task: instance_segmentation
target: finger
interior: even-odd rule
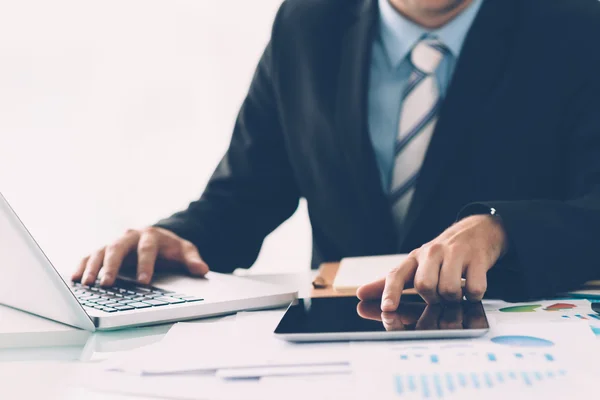
[[[398,315],[394,312],[381,312],[381,320],[386,331],[400,331],[405,330],[405,326]]]
[[[464,260],[464,254],[455,251],[453,252],[449,252],[444,258],[439,275],[439,281],[437,287],[439,296],[444,300],[448,302],[458,302],[462,300],[463,294],[461,283]]]
[[[467,266],[466,272],[465,295],[468,300],[474,302],[481,301],[487,289],[487,271],[488,269],[484,263],[479,262],[475,262]]]
[[[87,263],[89,259],[89,255],[81,260],[79,265],[75,271],[73,273],[71,277],[72,281],[77,282],[81,280],[86,268]]]
[[[359,299],[363,301],[368,300],[377,299],[381,299],[385,285],[385,278],[376,281],[359,287],[356,294]],[[379,309],[379,313],[381,312]]]
[[[428,305],[425,309],[421,317],[417,322],[415,329],[418,330],[435,330],[439,329],[439,322],[442,310],[441,304],[435,304],[433,305]]]
[[[207,264],[203,261],[196,247],[191,242],[185,241],[181,244],[182,258],[180,261],[184,263],[191,274],[199,276],[203,276],[209,272],[209,268]]]
[[[446,306],[443,310],[439,325],[441,329],[463,329],[463,312],[462,305],[455,303]]]
[[[113,244],[107,247],[102,268],[102,278],[100,282],[102,286],[109,286],[113,284],[118,274],[118,272],[126,255],[132,251],[136,246],[139,240],[140,235],[138,231],[129,230],[123,237]]]
[[[437,245],[433,245],[423,252],[422,251],[419,261],[419,266],[415,274],[415,288],[418,294],[429,304],[436,304],[440,302],[440,298],[438,294],[438,285],[441,266],[443,259],[443,249]]]
[[[150,283],[153,275],[159,249],[157,235],[147,232],[141,235],[138,243],[137,252],[138,263],[137,264],[137,280],[141,283],[146,284]]]
[[[381,306],[381,310],[385,312],[395,311],[399,304],[402,292],[407,282],[412,281],[418,266],[418,263],[415,257],[408,257],[400,266],[391,270],[388,274],[385,280],[385,285],[383,290]]]
[[[88,258],[81,282],[82,284],[87,285],[91,285],[95,283],[99,271],[102,265],[102,263],[104,258],[105,250],[104,248],[94,253]]]

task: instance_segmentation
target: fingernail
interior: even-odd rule
[[[382,321],[383,322],[387,324],[390,325],[394,323],[394,318],[389,315],[383,314],[381,315]]]
[[[143,282],[145,282],[144,283],[148,281],[148,274],[146,273],[140,273],[138,276],[138,281]]]
[[[101,285],[105,285],[110,281],[108,280],[112,277],[110,275],[106,274],[102,276],[100,283]]]
[[[382,310],[384,308],[393,307],[394,305],[394,303],[392,299],[387,298],[382,301],[381,306]]]

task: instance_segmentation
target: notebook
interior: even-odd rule
[[[346,258],[342,259],[333,284],[334,290],[355,290],[364,284],[386,277],[387,273],[393,268],[401,264],[408,256],[407,254],[391,255],[362,257]]]

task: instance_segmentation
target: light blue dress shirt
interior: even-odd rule
[[[445,95],[451,79],[466,36],[484,0],[473,0],[472,4],[459,15],[443,27],[435,30],[429,30],[412,22],[403,16],[390,5],[389,0],[379,0],[380,17],[378,34],[376,34],[372,49],[370,72],[370,82],[368,98],[368,122],[370,135],[381,177],[382,184],[385,192],[389,191],[395,159],[394,154],[394,147],[398,132],[398,127],[402,103],[402,94],[413,68],[408,56],[413,47],[427,34],[435,36],[450,49],[451,55],[447,55],[441,63],[436,73],[441,97]]]

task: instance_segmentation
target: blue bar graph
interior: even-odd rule
[[[404,391],[403,388],[402,376],[396,376],[396,393],[400,395],[402,395]]]
[[[499,383],[503,383],[504,381],[504,376],[502,372],[498,371],[496,374],[496,378]]]
[[[507,384],[510,378],[512,385],[520,385],[524,388],[539,385],[543,385],[545,381],[559,379],[566,374],[565,370],[550,369],[546,370],[522,370],[496,370],[473,372],[427,372],[416,374],[397,374],[394,378],[395,393],[400,398],[407,396],[429,399],[439,399],[448,398],[452,394],[460,395],[463,390],[481,391],[482,396],[485,396],[485,391],[496,390]]]
[[[489,372],[485,372],[484,374],[485,380],[487,387],[493,387],[493,383],[492,378]]]
[[[453,377],[451,373],[446,373],[446,375],[447,387],[450,392],[454,392],[454,384]]]
[[[424,374],[422,375],[421,376],[421,383],[422,393],[424,398],[429,398],[430,396],[430,394],[428,382],[428,376]]]
[[[443,392],[440,378],[438,374],[435,374],[434,377],[434,384],[436,391],[437,396],[438,398],[442,398],[443,396]]]
[[[527,372],[523,371],[521,374],[522,377],[524,382],[525,382],[527,386],[531,386],[531,381]]]
[[[409,391],[413,392],[416,391],[416,387],[415,380],[413,375],[409,375],[408,379],[408,383]]]
[[[463,373],[459,373],[458,375],[458,379],[460,386],[464,388],[466,385],[466,378],[464,374]]]
[[[477,374],[473,372],[472,374],[471,372],[471,379],[474,387],[478,389],[480,386],[479,380]]]

